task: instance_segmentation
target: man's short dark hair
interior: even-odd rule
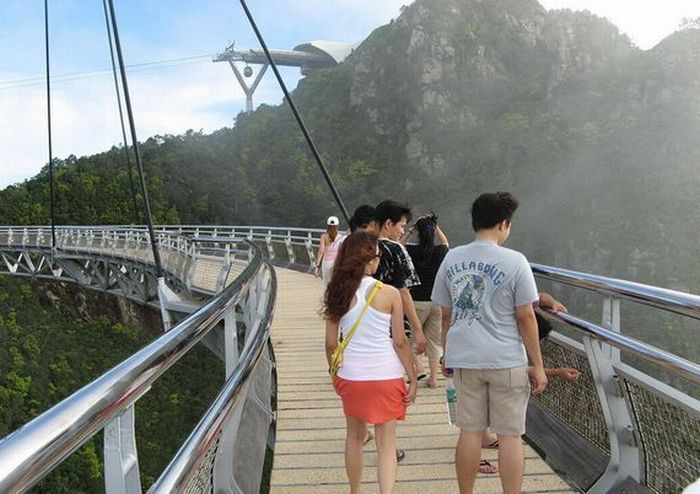
[[[394,223],[398,222],[405,216],[408,222],[411,218],[411,209],[407,206],[399,203],[393,200],[386,200],[379,203],[376,207],[376,211],[380,227],[388,220],[390,220]]]
[[[377,215],[376,209],[369,205],[360,205],[354,212],[349,222],[350,229],[353,232],[360,228],[364,228],[368,227],[370,223],[379,221]]]
[[[508,192],[498,192],[494,193],[485,193],[479,196],[474,202],[471,209],[472,219],[472,225],[475,232],[484,229],[489,229],[506,220],[510,223],[513,215],[518,207],[518,201],[513,195]]]

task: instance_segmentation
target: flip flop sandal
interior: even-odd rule
[[[497,450],[499,446],[499,443],[498,439],[495,439],[495,440],[488,444],[480,446],[483,448],[481,449],[490,449]]]
[[[405,459],[405,451],[401,449],[397,449],[396,451],[396,455],[397,463],[398,463]]]
[[[373,432],[369,431],[363,443],[363,446],[367,444],[373,440],[374,438]]]
[[[418,374],[416,378],[418,382],[419,381],[420,381],[427,378],[427,373],[423,372],[419,374]]]
[[[494,474],[498,473],[498,468],[497,466],[492,464],[488,461],[486,460],[481,460],[479,464],[479,468],[478,469],[479,473],[486,474]]]

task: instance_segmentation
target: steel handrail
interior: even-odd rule
[[[250,263],[237,279],[197,311],[179,323],[168,332],[104,374],[0,441],[0,492],[20,492],[32,486],[115,417],[131,405],[146,392],[154,381],[174,364],[210,331],[226,313],[238,303],[263,264],[262,252],[252,244],[255,253]]]
[[[692,362],[643,342],[597,325],[568,313],[541,311],[547,316],[601,342],[608,344],[626,352],[633,354],[645,360],[653,363],[673,373],[681,376],[696,384],[700,384],[700,366]]]
[[[690,317],[700,320],[700,296],[628,281],[534,263],[531,265],[533,272],[541,278],[578,287],[621,298]],[[235,231],[236,236],[248,231],[257,234],[256,238],[266,238],[268,232],[304,232],[317,235],[325,231],[320,229],[280,227],[216,225],[157,225],[155,230],[188,233],[208,231]],[[93,227],[65,226],[58,229],[92,230],[107,229],[125,229],[140,230],[146,228],[141,226],[116,225]],[[291,240],[306,241],[309,237],[280,235],[276,233],[268,237],[278,240],[287,238]],[[26,226],[28,230],[46,230],[47,226]],[[8,226],[0,226],[0,231],[12,229]],[[15,227],[14,232],[22,231]]]
[[[629,300],[646,305],[694,318],[700,320],[700,296],[628,281],[538,264],[532,263],[531,267],[534,273],[539,277],[549,280]]]
[[[217,436],[221,432],[231,415],[241,395],[242,390],[262,355],[264,349],[269,337],[277,288],[277,282],[274,270],[266,263],[271,277],[270,282],[270,289],[264,314],[258,330],[250,343],[246,348],[235,370],[198,424],[169,464],[149,490],[149,494],[163,492],[163,493],[182,492],[196,473]]]

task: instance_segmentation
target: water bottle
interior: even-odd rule
[[[448,377],[446,380],[446,386],[445,390],[447,409],[448,418],[448,422],[451,426],[455,424],[456,416],[456,410],[457,400],[456,391],[452,377]]]

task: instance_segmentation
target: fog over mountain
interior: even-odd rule
[[[436,210],[453,242],[470,239],[469,205],[483,191],[512,190],[521,200],[510,245],[525,252],[529,260],[700,293],[696,256],[700,227],[696,206],[700,180],[700,30],[692,23],[648,51],[638,49],[608,21],[589,13],[545,9],[534,0],[416,0],[391,24],[378,28],[338,67],[313,73],[301,81],[293,95],[349,208],[391,197],[411,203],[417,212]],[[262,106],[250,115],[239,114],[235,127],[207,135],[159,136],[144,142],[143,153],[158,222],[166,222],[321,226],[327,214],[339,214],[287,106]],[[133,220],[122,151],[115,149],[97,156],[64,159],[57,171],[59,224],[121,223]],[[48,223],[46,174],[0,192],[0,215],[5,223]]]

